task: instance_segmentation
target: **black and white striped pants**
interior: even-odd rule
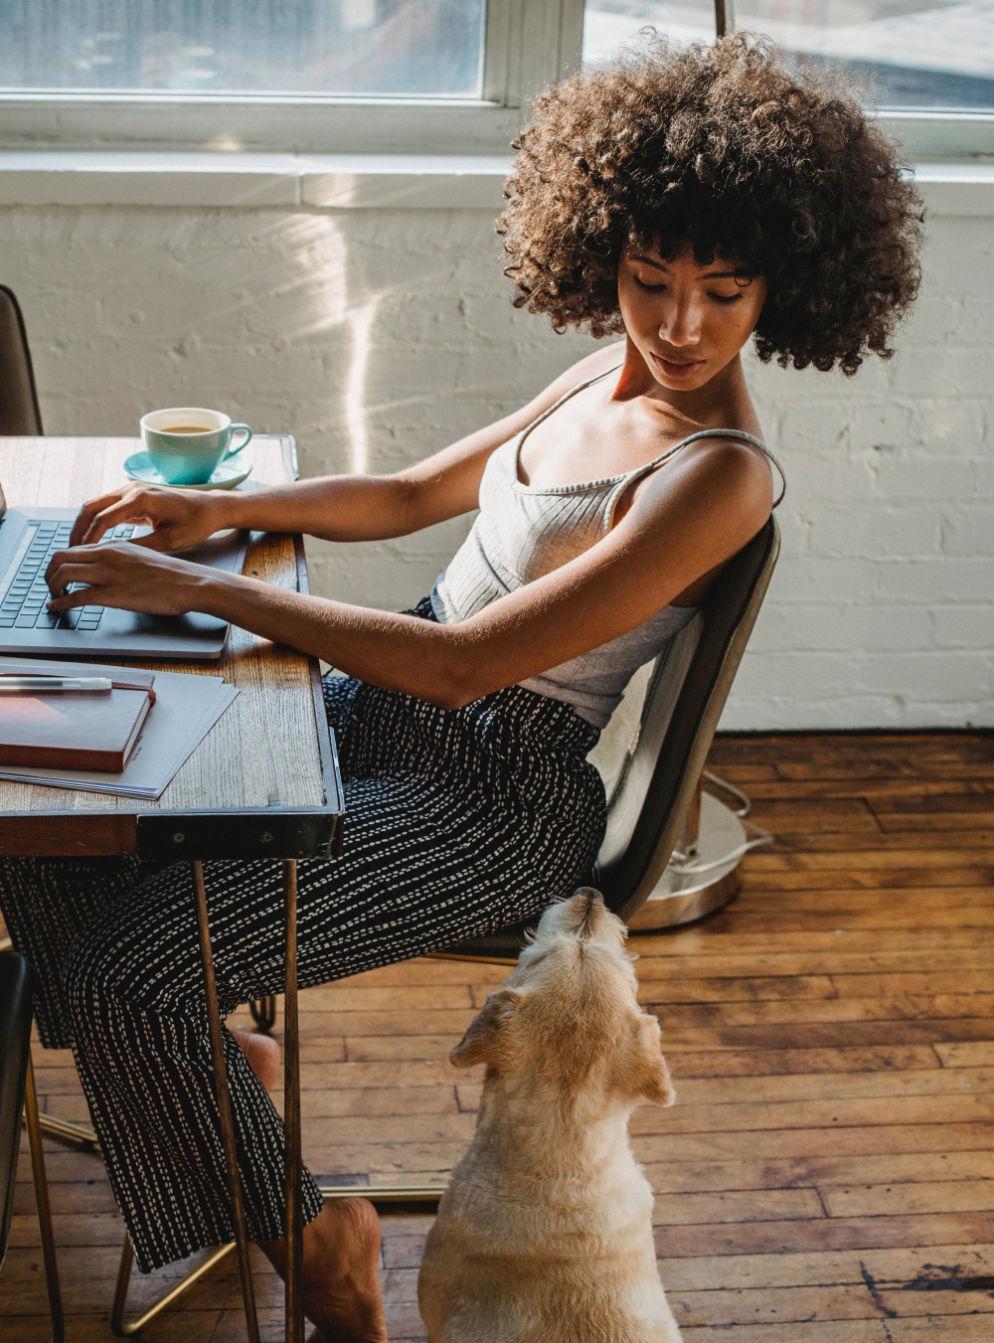
[[[605,796],[600,776],[587,758],[600,733],[565,704],[513,685],[453,711],[349,677],[325,677],[327,718],[336,733],[346,794],[343,857],[298,863],[299,986],[333,981],[535,916],[586,878],[605,831]],[[209,1033],[189,864],[149,867],[134,859],[4,859],[0,860],[0,904],[16,946],[30,958],[38,979],[37,1018],[44,1045],[72,1048],[111,1181],[141,1268],[146,1272],[233,1236],[213,1088]],[[283,877],[281,863],[259,860],[217,860],[204,865],[221,1011],[283,989]],[[223,1031],[250,1238],[259,1240],[283,1235],[283,1124],[230,1033]],[[304,1173],[304,1220],[316,1217],[322,1203],[313,1177]],[[433,619],[427,597],[410,613]]]

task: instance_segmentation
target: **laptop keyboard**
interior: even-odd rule
[[[51,557],[55,552],[68,548],[73,523],[32,520],[27,526],[18,546],[17,568],[0,602],[0,628],[24,628],[93,630],[98,627],[106,608],[97,605],[78,607],[64,613],[50,613],[45,606],[51,596],[44,577]],[[135,529],[134,524],[124,524],[106,532],[100,543],[130,539]],[[69,585],[67,591],[72,592],[86,585],[74,583]]]

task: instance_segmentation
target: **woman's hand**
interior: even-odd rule
[[[205,595],[214,573],[209,567],[151,551],[137,542],[123,541],[105,544],[82,545],[54,553],[44,577],[54,597],[47,608],[53,614],[88,605],[106,606],[151,614],[177,615],[204,610]],[[71,592],[65,591],[70,584],[83,584]]]
[[[154,551],[175,552],[191,548],[227,525],[223,515],[223,502],[214,491],[191,491],[153,486],[134,485],[120,488],[96,499],[84,503],[74,523],[70,537],[70,546],[92,545],[111,528],[128,522],[152,524],[153,532],[136,540],[132,543]]]

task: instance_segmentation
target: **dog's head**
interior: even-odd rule
[[[567,1101],[585,1099],[595,1107],[604,1102],[646,1100],[666,1106],[675,1100],[669,1072],[661,1050],[659,1021],[639,1008],[633,959],[623,950],[628,931],[593,888],[580,888],[573,896],[547,908],[529,945],[522,951],[515,971],[487,1001],[449,1057],[457,1067],[485,1063],[489,1071],[557,1094]]]

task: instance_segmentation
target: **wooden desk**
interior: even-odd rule
[[[0,854],[41,855],[105,855],[134,853],[152,859],[268,856],[282,858],[329,855],[338,841],[343,807],[341,785],[333,737],[327,730],[317,661],[233,626],[222,659],[208,662],[127,660],[139,666],[222,676],[241,692],[159,798],[155,801],[0,781]],[[120,464],[140,444],[129,438],[0,438],[0,478],[9,507],[74,507],[127,481]],[[299,536],[254,533],[244,572],[280,586],[308,590],[303,546]],[[289,437],[263,436],[245,450],[253,455],[253,472],[248,482],[283,483],[297,478],[294,444]]]
[[[225,1149],[249,1339],[257,1343],[258,1332],[213,969],[202,860],[228,857],[284,859],[286,931],[285,1031],[285,1099],[287,1134],[287,1340],[297,1343],[303,1338],[299,1191],[301,1167],[296,972],[296,859],[335,854],[340,840],[343,798],[333,735],[327,728],[317,661],[232,626],[225,653],[218,662],[134,660],[137,665],[223,676],[242,692],[156,801],[0,781],[0,855],[135,855],[156,860],[190,860],[192,880],[191,919],[196,908],[211,1029],[218,1107]],[[121,464],[140,444],[132,438],[0,438],[0,477],[9,507],[72,507],[128,481]],[[272,583],[307,591],[305,559],[300,536],[253,534],[244,572]],[[249,447],[254,466],[249,482],[282,483],[297,478],[293,440],[288,437],[262,436]],[[41,1152],[36,1120],[30,1137]]]

